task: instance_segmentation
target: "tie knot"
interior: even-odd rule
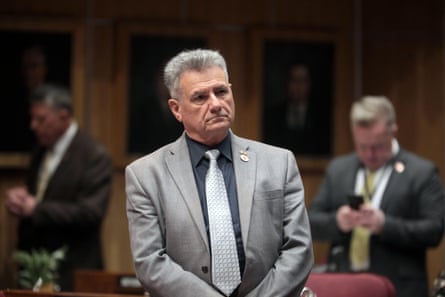
[[[205,152],[205,156],[210,160],[217,160],[218,156],[219,158],[220,152],[218,149],[211,149],[213,150],[209,150]]]

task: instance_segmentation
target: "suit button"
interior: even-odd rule
[[[208,267],[206,266],[202,266],[201,269],[203,273],[208,273]]]

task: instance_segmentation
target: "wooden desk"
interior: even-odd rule
[[[146,295],[144,289],[133,273],[118,273],[99,270],[78,270],[75,272],[74,283],[74,291],[77,292],[104,293],[117,294]]]
[[[31,290],[13,290],[7,289],[0,292],[0,296],[9,297],[127,297],[130,295],[120,294],[98,293],[71,292],[35,292]]]

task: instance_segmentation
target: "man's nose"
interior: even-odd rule
[[[220,108],[221,106],[221,100],[212,92],[211,91],[209,98],[209,104],[210,104],[212,108]]]

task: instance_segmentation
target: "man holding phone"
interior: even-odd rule
[[[364,202],[364,197],[363,195],[351,194],[349,195],[348,196],[348,202],[350,207],[355,210],[359,210],[361,206]]]
[[[429,287],[426,270],[426,252],[428,248],[436,246],[440,243],[444,230],[444,191],[436,166],[431,162],[401,148],[395,137],[398,128],[394,109],[390,101],[385,97],[368,96],[354,103],[351,110],[351,129],[355,146],[354,153],[334,159],[328,167],[321,186],[309,209],[309,213],[313,239],[332,242],[327,266],[335,271],[370,272],[387,276],[393,283],[399,297],[418,296],[427,296]]]

